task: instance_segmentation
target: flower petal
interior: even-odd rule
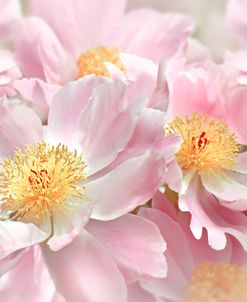
[[[162,238],[156,226],[144,218],[132,214],[128,214],[112,221],[102,222],[95,220],[90,220],[89,224],[85,228],[92,234],[104,245],[114,258],[118,266],[122,267],[126,270],[133,271],[139,275],[150,275],[156,277],[163,277],[167,274],[166,267],[166,262],[163,253],[166,247],[165,242]]]
[[[34,247],[28,251],[27,251],[17,265],[0,279],[0,301],[9,301],[22,302],[20,301],[31,302],[36,301],[38,302],[51,301],[55,291],[53,283],[43,262],[42,259],[37,259]],[[39,261],[39,269],[37,273],[36,268]]]
[[[45,240],[49,235],[43,232],[33,224],[28,224],[20,222],[10,221],[0,221],[0,258],[3,258],[14,252],[23,248],[28,247],[41,242]]]
[[[128,302],[159,302],[160,300],[150,293],[141,287],[139,283],[137,282],[133,283],[128,286]]]
[[[119,272],[115,264],[102,245],[91,235],[88,232],[84,231],[67,246],[58,252],[53,252],[45,246],[42,247],[44,257],[51,275],[55,283],[57,290],[62,294],[66,301],[76,302],[81,301],[100,302],[125,302],[127,293],[126,287],[122,276]]]
[[[81,114],[78,126],[77,138],[82,148],[86,160],[88,164],[89,173],[93,173],[109,164],[126,145],[131,136],[136,124],[136,121],[142,109],[145,105],[146,99],[141,97],[134,100],[130,103],[126,103],[125,96],[125,90],[126,86],[120,81],[105,81],[105,83],[96,87],[92,96],[85,109]]]
[[[240,172],[236,172],[227,170],[221,170],[220,172],[213,170],[201,174],[202,183],[206,189],[217,197],[226,201],[233,201],[239,199],[243,199],[247,198],[247,175]]]
[[[95,202],[95,206],[92,214],[92,218],[103,220],[108,220],[116,218],[133,210],[138,206],[147,202],[154,194],[161,184],[164,177],[166,168],[164,158],[157,153],[148,151],[142,156],[128,160],[124,162],[107,174],[100,178],[87,184],[86,191],[87,197]]]
[[[106,45],[106,40],[112,31],[116,32],[115,27],[116,23],[123,13],[125,5],[125,0],[113,1],[115,0],[108,0],[107,4],[99,0],[93,0],[90,2],[78,0],[74,0],[69,2],[66,0],[54,0],[51,2],[48,0],[32,0],[30,7],[30,14],[38,16],[44,19],[51,27],[55,32],[65,48],[73,57],[76,63],[76,61],[82,51],[95,45]],[[60,16],[66,16],[63,18]]]
[[[40,120],[36,114],[29,108],[23,105],[17,104],[4,104],[0,103],[0,114],[1,118],[0,123],[0,138],[1,142],[0,147],[0,157],[11,155],[16,148],[23,148],[27,144],[33,144],[38,142],[42,140],[43,133],[42,132],[42,125]]]
[[[30,101],[34,105],[34,109],[39,113],[44,120],[46,120],[48,115],[49,107],[51,104],[53,97],[57,91],[59,87],[58,85],[46,84],[48,83],[41,81],[43,80],[37,79],[32,78],[30,79],[25,78],[14,82],[14,85],[17,90],[26,100]]]
[[[125,52],[132,53],[151,59],[157,63],[164,57],[167,59],[173,56],[178,50],[184,46],[189,36],[193,30],[193,25],[191,21],[188,17],[178,14],[162,14],[154,10],[148,9],[140,9],[129,12],[124,19],[122,27],[123,27],[120,43]]]
[[[104,82],[105,79],[94,76],[89,76],[78,80],[78,81],[68,83],[62,88],[58,92],[54,97],[50,107],[50,111],[48,119],[47,134],[48,135],[47,139],[57,143],[62,142],[70,146],[73,138],[71,133],[75,132],[81,113],[84,109],[86,105],[90,100],[94,89],[97,85]]]
[[[245,250],[247,250],[247,218],[243,213],[231,210],[221,206],[216,198],[210,193],[204,189],[198,176],[195,176],[192,180],[185,194],[180,196],[179,201],[179,207],[181,207],[185,210],[191,212],[191,220],[190,227],[192,232],[197,239],[201,238],[203,227],[207,230],[209,246],[217,250],[221,250],[225,248],[227,240],[227,234],[231,234],[233,236],[241,243]]]
[[[21,6],[19,1],[17,0],[1,0],[0,3],[1,10],[0,15],[0,37],[1,43],[7,41],[11,38],[12,38],[12,32],[18,20],[20,19],[21,15]]]
[[[72,197],[66,201],[67,207],[65,204],[65,210],[52,215],[53,231],[53,236],[49,239],[47,243],[51,249],[51,250],[55,251],[59,250],[70,243],[80,232],[86,223],[87,223],[93,207],[92,202],[80,199],[81,198]],[[70,211],[67,210],[71,207]]]
[[[68,57],[54,33],[44,21],[35,17],[29,17],[20,24],[19,32],[17,36],[16,43],[17,52],[16,53],[16,59],[20,66],[23,73],[26,77],[37,78],[53,84],[62,84],[69,79],[73,79],[75,66],[70,62]]]

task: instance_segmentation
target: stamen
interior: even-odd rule
[[[235,135],[236,134],[230,133],[229,129],[225,122],[216,120],[216,119],[205,116],[200,116],[195,113],[191,116],[185,116],[183,119],[179,117],[175,117],[175,119],[165,127],[165,133],[167,134],[176,133],[181,135],[183,139],[183,142],[176,156],[178,162],[181,168],[185,170],[190,169],[201,171],[209,168],[216,169],[222,168],[231,169],[235,167],[237,154],[239,153],[240,148]]]
[[[113,64],[118,67],[121,71],[125,72],[125,68],[121,61],[120,57],[120,53],[118,49],[117,48],[109,47],[97,47],[88,50],[80,55],[80,56],[77,62],[78,70],[78,78],[83,77],[90,74],[94,74],[98,76],[101,76],[110,77],[110,75],[104,63],[109,62]]]
[[[77,184],[86,177],[84,170],[86,166],[82,158],[82,155],[78,156],[76,151],[72,152],[65,146],[60,144],[55,147],[45,143],[41,143],[37,145],[27,145],[24,151],[16,149],[13,159],[7,158],[0,164],[0,219],[19,220],[30,220],[33,222],[42,220],[46,215],[51,216],[55,213],[64,209],[69,205],[66,202],[69,197],[77,197],[83,200],[83,187]]]
[[[206,262],[197,266],[193,274],[188,288],[185,295],[185,302],[247,302],[247,274],[246,270],[242,267],[235,264],[227,264],[210,262]]]

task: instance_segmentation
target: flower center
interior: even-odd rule
[[[216,119],[205,116],[200,116],[195,113],[189,117],[187,116],[182,119],[179,117],[175,117],[175,119],[165,127],[165,133],[169,134],[174,133],[180,134],[183,139],[180,149],[176,155],[177,160],[181,168],[185,170],[190,169],[194,169],[200,172],[208,168],[217,169],[222,168],[231,169],[235,167],[236,163],[236,158],[239,151],[239,146],[235,134],[230,133],[228,126],[222,121],[217,121]]]
[[[110,75],[104,63],[109,62],[117,66],[121,71],[125,72],[125,68],[121,61],[120,57],[120,53],[118,49],[117,48],[109,47],[95,47],[97,48],[92,48],[88,50],[81,54],[77,62],[78,72],[78,78],[83,77],[90,74],[94,74],[97,76],[101,76],[110,77]]]
[[[185,302],[247,302],[247,274],[244,268],[235,264],[226,264],[210,262],[206,262],[198,265],[195,270],[192,276],[190,284],[186,292],[185,297]]]
[[[27,145],[23,153],[20,149],[16,149],[13,159],[5,158],[0,165],[0,219],[21,220],[30,220],[34,223],[39,222],[47,215],[51,216],[54,213],[64,209],[69,205],[66,202],[69,197],[74,196],[83,199],[82,191],[83,187],[77,184],[86,177],[84,170],[86,166],[82,159],[82,155],[78,156],[76,151],[72,152],[65,146],[60,144],[56,147],[43,143],[36,145]]]

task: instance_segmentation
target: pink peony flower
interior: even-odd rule
[[[167,242],[167,249],[165,253],[168,265],[168,272],[167,277],[158,279],[156,278],[143,278],[138,282],[130,285],[135,288],[135,294],[136,300],[129,299],[129,302],[142,301],[140,297],[146,297],[146,302],[162,302],[166,301],[179,302],[200,302],[211,301],[220,302],[227,301],[231,302],[238,301],[245,302],[247,297],[246,289],[247,285],[246,254],[241,248],[237,242],[232,239],[228,239],[228,243],[224,250],[218,251],[211,249],[208,245],[205,231],[201,239],[197,240],[192,236],[189,227],[189,217],[188,213],[177,213],[175,207],[165,197],[162,193],[158,192],[153,199],[153,208],[141,208],[140,215],[156,224],[159,228],[164,238]],[[130,293],[134,290],[131,288]]]
[[[153,10],[138,10],[124,15],[125,1],[123,0],[117,2],[109,0],[105,3],[96,0],[92,3],[76,0],[72,4],[66,0],[48,2],[47,0],[29,0],[28,17],[24,18],[18,33],[18,39],[14,42],[17,46],[17,59],[26,78],[38,78],[51,84],[63,84],[71,80],[90,74],[109,76],[109,73],[106,62],[127,73],[129,71],[120,53],[132,54],[143,57],[158,63],[162,57],[169,58],[185,45],[187,39],[193,29],[190,19],[185,16],[177,14],[162,14]]]
[[[247,251],[247,219],[244,212],[247,208],[247,152],[242,152],[247,141],[246,114],[246,86],[240,85],[238,81],[239,71],[228,65],[219,66],[209,62],[204,64],[184,65],[181,60],[177,60],[167,67],[167,76],[169,95],[168,116],[169,120],[165,127],[165,133],[179,133],[184,141],[176,155],[176,161],[170,164],[171,168],[167,174],[167,182],[171,189],[179,193],[178,202],[179,209],[191,213],[191,230],[197,239],[201,238],[203,227],[207,230],[209,244],[216,249],[223,249],[227,241],[226,233],[235,236]]]
[[[139,279],[140,275],[150,275],[158,278],[166,275],[166,265],[164,256],[165,244],[156,226],[143,218],[127,213],[148,201],[163,182],[167,165],[180,145],[180,140],[178,136],[163,137],[164,114],[157,110],[145,108],[147,100],[142,96],[129,102],[125,94],[125,86],[122,82],[91,76],[68,84],[56,94],[51,105],[47,126],[42,126],[39,118],[30,108],[14,103],[1,105],[0,137],[1,141],[0,149],[1,167],[0,182],[1,212],[0,245],[1,275],[16,264],[23,254],[31,247],[40,244],[43,258],[57,290],[67,301],[126,301],[126,281]],[[34,292],[43,290],[34,283],[30,285]]]
[[[0,52],[0,98],[2,98],[6,96],[14,96],[16,93],[13,84],[14,81],[21,77],[21,73],[14,61],[10,53],[6,51],[2,50]]]

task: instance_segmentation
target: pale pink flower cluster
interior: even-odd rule
[[[124,0],[52,0],[0,0],[0,251],[0,302],[247,302],[247,52],[245,48],[247,41],[246,0],[229,0],[226,6],[225,23],[230,32],[222,34],[243,44],[236,52],[222,44],[215,62],[212,48],[204,45],[193,17],[188,14],[144,8],[133,9],[137,3]],[[176,11],[177,7],[170,4],[168,9]]]

